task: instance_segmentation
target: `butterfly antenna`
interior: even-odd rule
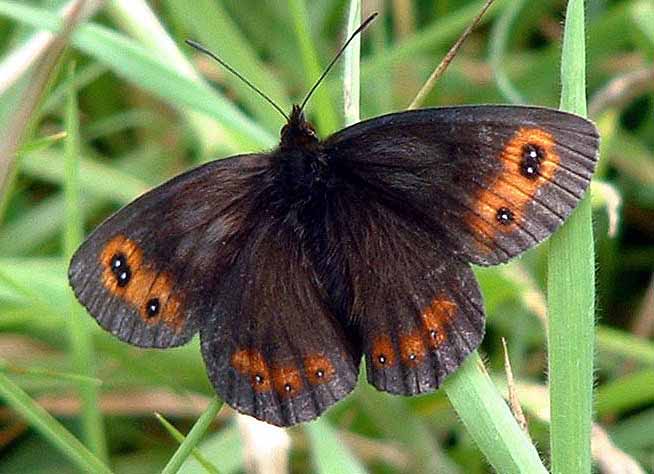
[[[375,12],[368,17],[350,36],[337,53],[321,75],[308,92],[305,97],[300,106],[300,110],[303,110],[309,99],[320,84],[336,63],[352,40],[374,20],[379,13]]]
[[[290,120],[289,116],[268,96],[228,64],[212,52],[200,44],[192,40],[187,39],[185,41],[188,45],[212,58],[220,64],[263,98],[271,105],[288,121]]]
[[[408,107],[408,109],[414,109],[420,106],[427,95],[433,88],[436,82],[442,75],[455,56],[465,40],[466,40],[472,31],[478,24],[485,13],[494,1],[495,0],[487,0],[487,1],[473,21],[466,29],[451,48],[427,80],[411,103]]]

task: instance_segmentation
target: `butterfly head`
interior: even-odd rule
[[[319,139],[314,128],[310,123],[306,121],[303,111],[300,106],[294,104],[290,117],[288,121],[281,130],[280,149],[287,150],[310,149],[314,147],[319,143]]]

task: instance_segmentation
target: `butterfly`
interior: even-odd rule
[[[101,326],[121,340],[139,347],[166,348],[185,344],[198,332],[207,373],[218,395],[236,410],[280,427],[314,419],[353,390],[364,358],[368,381],[379,390],[406,396],[432,392],[479,346],[484,334],[485,317],[482,299],[471,265],[501,265],[550,236],[572,212],[588,188],[598,157],[599,132],[590,120],[568,113],[541,107],[486,105],[431,108],[388,114],[355,124],[321,140],[303,114],[303,106],[294,105],[281,134],[279,146],[270,152],[240,155],[206,164],[178,176],[139,197],[97,227],[75,253],[69,267],[69,280],[76,296]]]

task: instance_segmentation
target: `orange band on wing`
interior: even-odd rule
[[[435,350],[447,340],[449,325],[456,315],[458,310],[458,305],[442,293],[435,298],[427,308],[421,313],[422,327],[408,332],[401,333],[398,340],[400,360],[403,366],[415,367],[424,361],[428,354],[428,350]],[[370,355],[372,363],[376,369],[384,369],[392,367],[397,361],[396,349],[390,336],[385,333],[373,339]]]
[[[135,242],[120,234],[110,240],[105,246],[100,256],[100,260],[103,270],[101,279],[104,286],[110,293],[120,298],[137,310],[142,320],[149,325],[161,322],[176,331],[180,331],[184,322],[181,300],[173,291],[174,283],[170,274],[166,272],[158,272],[143,262],[143,252]],[[122,270],[124,279],[118,278]],[[119,259],[120,267],[114,266]]]
[[[487,251],[493,248],[491,244],[496,234],[512,232],[516,226],[529,217],[524,215],[527,204],[532,202],[538,189],[553,180],[558,167],[560,158],[554,150],[554,137],[547,131],[537,128],[520,128],[506,144],[498,157],[502,169],[494,176],[490,177],[486,187],[481,188],[475,196],[474,210],[468,213],[465,219],[470,229],[480,236],[480,243],[481,250]],[[481,242],[486,242],[488,246],[481,244]]]
[[[254,390],[258,392],[265,392],[274,389],[280,397],[292,397],[298,395],[303,389],[302,376],[300,370],[290,364],[269,365],[261,352],[251,349],[239,349],[231,356],[231,365],[240,373],[248,377]],[[311,385],[317,385],[330,382],[335,376],[336,371],[331,361],[323,355],[316,354],[305,357],[303,361],[304,374]]]

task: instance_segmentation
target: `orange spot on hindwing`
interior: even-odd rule
[[[290,398],[299,394],[302,390],[302,379],[299,370],[292,366],[275,366],[272,370],[273,387],[279,396]]]
[[[554,136],[543,129],[523,127],[517,130],[507,142],[497,158],[500,164],[499,170],[493,175],[486,178],[485,187],[480,187],[474,198],[474,209],[466,215],[465,220],[471,230],[479,235],[482,241],[492,240],[498,233],[507,233],[515,230],[515,225],[529,218],[525,213],[526,205],[533,201],[536,191],[554,178],[560,159],[554,148]],[[482,249],[489,251],[494,247],[482,245]]]
[[[371,354],[372,362],[377,368],[383,368],[393,366],[396,362],[395,348],[390,337],[386,335],[383,335],[378,337],[373,341]]]
[[[442,294],[434,299],[431,303],[421,314],[421,323],[419,328],[400,333],[397,339],[397,347],[401,364],[408,367],[416,367],[424,362],[429,352],[435,350],[447,340],[450,326],[458,311],[458,305]],[[390,335],[384,334],[373,339],[370,355],[372,363],[376,369],[384,369],[394,366],[397,361],[397,350]]]
[[[100,260],[103,270],[101,278],[104,287],[112,294],[120,298],[135,309],[145,323],[150,324],[161,322],[176,331],[181,330],[184,322],[181,299],[173,292],[174,282],[172,276],[166,272],[158,272],[143,259],[143,252],[135,242],[120,234],[110,240],[105,246],[100,255]]]
[[[308,380],[311,385],[317,385],[329,382],[334,377],[336,372],[333,365],[329,359],[321,355],[312,355],[304,358],[304,369]]]
[[[237,371],[249,377],[254,390],[258,392],[265,392],[272,390],[272,380],[270,375],[270,371],[261,353],[253,350],[238,350],[231,356],[231,364]]]
[[[400,335],[400,351],[403,364],[410,366],[416,366],[424,360],[426,355],[426,349],[423,335],[418,331],[412,331],[411,333]]]
[[[433,349],[437,348],[447,340],[447,334],[449,323],[453,320],[456,315],[458,308],[457,304],[453,302],[443,295],[434,299],[429,307],[424,310],[421,316],[429,347]]]
[[[235,351],[231,358],[231,365],[240,373],[250,379],[250,384],[256,392],[265,392],[273,390],[282,398],[292,398],[302,392],[304,385],[301,370],[289,363],[275,364],[268,364],[261,353],[253,349],[243,349]],[[331,361],[326,356],[315,354],[303,358],[303,368],[306,379],[310,385],[317,385],[327,383],[336,376],[336,371]]]

